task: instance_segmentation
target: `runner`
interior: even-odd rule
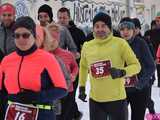
[[[147,44],[144,40],[137,36],[134,36],[135,25],[134,24],[131,19],[126,21],[127,20],[121,21],[120,25],[119,23],[119,28],[121,36],[121,37],[125,39],[131,47],[139,61],[141,65],[141,69],[140,73],[129,78],[129,81],[127,81],[126,85],[127,99],[129,105],[130,103],[131,109],[131,120],[144,120],[145,113],[148,102],[149,93],[150,87],[150,79],[153,75],[155,71],[155,64],[152,56],[150,52],[149,48]]]
[[[3,81],[8,94],[8,106],[5,118],[5,120],[29,119],[30,120],[55,120],[53,101],[61,98],[66,95],[67,89],[66,83],[62,72],[58,63],[53,55],[43,50],[37,48],[35,44],[36,34],[36,26],[33,20],[29,17],[21,17],[16,20],[14,27],[14,33],[16,48],[17,46],[16,52],[14,52],[4,58],[1,63],[2,71],[4,76],[0,79],[3,84]]]
[[[94,17],[93,22],[93,31],[95,36],[94,40],[84,43],[81,54],[80,66],[79,97],[82,101],[86,102],[86,99],[85,88],[88,75],[88,70],[89,72],[90,84],[91,84],[89,104],[90,116],[90,120],[106,120],[108,114],[111,118],[113,120],[128,120],[127,111],[126,94],[124,84],[124,77],[127,76],[131,76],[138,73],[140,70],[140,65],[135,55],[125,40],[121,39],[122,38],[114,37],[112,34],[112,26],[111,17],[108,15],[104,13],[99,13]],[[127,66],[124,66],[126,62]]]

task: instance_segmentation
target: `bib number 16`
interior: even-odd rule
[[[15,117],[14,120],[25,120],[25,113],[17,112]]]

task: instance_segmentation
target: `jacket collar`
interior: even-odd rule
[[[126,41],[130,44],[132,44],[135,38],[136,37],[132,37],[132,38]]]
[[[37,47],[35,43],[29,50],[23,51],[16,47],[16,53],[20,56],[26,56],[31,54],[37,50]]]
[[[102,39],[96,38],[94,39],[97,44],[103,44],[109,42],[111,39],[112,41],[113,36],[112,32],[107,38]]]

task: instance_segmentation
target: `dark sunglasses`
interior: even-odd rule
[[[23,39],[28,39],[29,38],[31,34],[26,32],[27,33],[14,33],[14,38],[19,39],[21,37],[25,38]]]
[[[11,17],[13,15],[11,14],[2,14],[3,17],[7,17],[5,16]]]

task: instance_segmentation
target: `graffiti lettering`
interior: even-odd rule
[[[121,18],[125,16],[126,12],[126,10],[125,6],[119,3],[115,3],[113,2],[109,4],[101,4],[103,3],[98,4],[89,2],[73,1],[75,2],[71,2],[66,6],[69,7],[72,13],[72,17],[75,22],[78,23],[82,24],[87,23],[87,24],[92,22],[93,18],[97,13],[101,11],[104,12],[108,13],[112,18],[112,20],[113,24],[117,24],[120,20]],[[72,3],[73,7],[70,7]]]
[[[28,10],[28,9],[25,4],[23,0],[19,0],[15,3],[16,9],[16,18],[20,17],[21,16],[28,16],[29,15]]]

